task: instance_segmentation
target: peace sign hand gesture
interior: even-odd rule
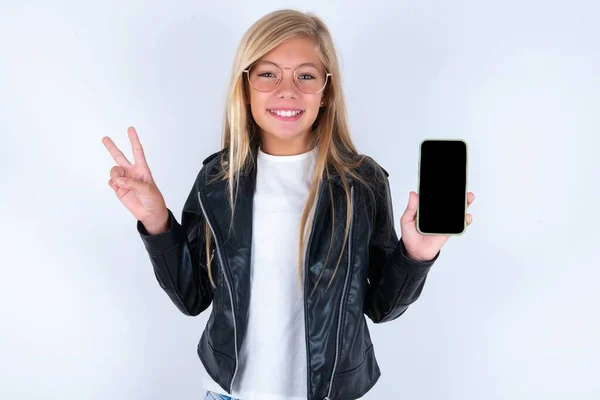
[[[130,126],[128,133],[132,148],[135,161],[132,165],[109,137],[103,137],[102,142],[118,165],[111,167],[108,184],[112,187],[119,199],[138,221],[143,223],[148,233],[153,234],[167,231],[169,214],[163,196],[154,181],[146,161],[142,146],[134,128]]]

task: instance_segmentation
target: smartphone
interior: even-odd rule
[[[417,231],[424,235],[449,235],[460,236],[465,232],[466,226],[467,190],[467,155],[468,151],[467,141],[460,139],[425,139],[420,142],[418,177],[418,189],[419,199],[417,209]]]

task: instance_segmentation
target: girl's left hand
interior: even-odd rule
[[[418,261],[427,261],[434,258],[449,238],[449,235],[422,235],[416,228],[416,221],[418,201],[418,193],[411,191],[409,197],[408,205],[404,213],[401,218],[401,232],[402,240],[406,249],[408,258]],[[467,198],[467,208],[471,205],[474,200],[474,193],[468,191]],[[467,213],[466,220],[467,225],[472,224],[472,215]]]

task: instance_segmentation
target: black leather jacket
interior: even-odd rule
[[[369,196],[362,185],[351,180],[352,216],[349,239],[331,287],[325,290],[342,248],[346,213],[346,201],[340,176],[334,173],[324,180],[320,189],[312,234],[309,239],[304,276],[305,292],[305,326],[307,361],[307,400],[333,399],[340,400],[359,398],[372,388],[381,375],[364,315],[376,323],[391,321],[403,314],[420,295],[429,270],[439,255],[429,261],[419,262],[407,258],[402,240],[396,235],[387,172],[367,156],[357,172],[373,184],[375,196]],[[252,169],[241,175],[232,233],[227,234],[231,220],[226,181],[211,183],[208,179],[219,171],[221,150],[205,159],[184,206],[180,225],[169,209],[170,229],[162,234],[149,235],[140,221],[136,226],[150,257],[158,283],[182,313],[192,316],[197,315],[213,304],[212,312],[199,342],[197,352],[209,375],[229,394],[238,368],[238,355],[246,328],[250,289],[249,280],[252,227],[252,206],[255,175]],[[210,283],[205,262],[205,245],[204,224],[207,220],[216,239],[212,241],[214,289]],[[329,186],[332,190],[336,218],[332,252],[328,264],[324,265],[331,237],[331,202]],[[323,268],[326,268],[314,293],[309,295]]]

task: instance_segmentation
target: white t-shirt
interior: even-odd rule
[[[266,154],[260,148],[257,157],[256,189],[253,204],[253,227],[251,257],[251,288],[247,331],[239,353],[240,364],[234,380],[232,397],[244,400],[305,400],[307,396],[307,367],[304,316],[304,299],[302,286],[298,287],[298,245],[301,217],[308,195],[315,166],[318,147],[308,152],[290,156],[277,156]],[[217,393],[226,394],[204,370],[203,387]]]

